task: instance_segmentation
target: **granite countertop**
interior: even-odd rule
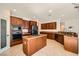
[[[36,36],[31,35],[27,36],[23,36],[24,39],[32,39],[44,36],[48,36],[44,34],[39,34],[41,35],[34,35]]]
[[[30,35],[30,33],[26,32],[22,33],[23,36]]]
[[[78,37],[78,34],[73,32],[57,32],[56,34],[68,36],[73,37]]]

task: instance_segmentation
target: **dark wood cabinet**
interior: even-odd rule
[[[39,32],[42,34],[47,34],[47,38],[50,39],[55,39],[55,32]]]
[[[48,27],[46,28],[52,29],[56,29],[56,22],[51,22],[53,23],[48,23]]]
[[[23,26],[23,22],[22,18],[14,17],[15,16],[10,16],[10,19],[11,25],[16,25]]]
[[[29,21],[30,25],[37,25],[37,22],[35,21]]]
[[[11,25],[18,25],[23,27],[24,28],[29,28],[29,21],[25,20],[24,20],[21,18],[16,17],[12,16],[10,16],[10,19]]]
[[[10,19],[11,25],[18,25],[24,27],[22,28],[27,28],[31,29],[32,25],[37,25],[37,22],[35,21],[30,21],[24,20],[21,18],[16,17],[14,16],[10,16]]]
[[[29,21],[24,20],[21,18],[16,17],[12,16],[10,16],[10,19],[11,25],[16,25],[17,27],[17,25],[22,27],[25,28],[29,28]],[[12,39],[12,33],[11,34],[10,46],[12,46],[22,43],[22,39],[18,39],[16,40]],[[12,32],[12,28],[11,31]]]
[[[29,21],[25,20],[23,20],[23,28],[24,28],[28,29],[29,27]]]
[[[32,25],[37,25],[37,22],[35,21],[29,21],[29,33],[31,33]]]
[[[10,45],[11,47],[17,45],[17,44],[21,44],[22,43],[22,39],[17,39],[19,40],[10,40]]]
[[[64,36],[64,46],[65,50],[76,53],[77,55],[78,53],[78,37],[70,36]]]
[[[15,17],[11,16],[10,17],[10,23],[13,25],[17,25],[17,21],[16,21]]]
[[[56,29],[56,22],[52,22],[48,23],[45,23],[41,24],[41,29]]]
[[[17,19],[17,25],[23,26],[23,20],[21,19]]]
[[[49,39],[55,39],[55,33],[47,33],[48,40]]]
[[[46,29],[47,28],[47,24],[41,24],[41,29]]]
[[[60,34],[55,34],[55,40],[60,43],[64,45],[64,35]]]

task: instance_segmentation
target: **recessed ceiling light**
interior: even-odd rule
[[[16,9],[13,9],[13,11],[16,11]]]
[[[52,10],[51,9],[47,12],[52,13]]]

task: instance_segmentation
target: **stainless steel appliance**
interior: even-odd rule
[[[16,25],[12,25],[12,29],[11,27],[12,33],[12,39],[15,40],[22,39],[22,31],[21,26]]]

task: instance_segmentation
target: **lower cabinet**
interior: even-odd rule
[[[55,40],[60,43],[64,45],[64,35],[59,34],[55,34]]]
[[[11,47],[19,44],[22,44],[22,39],[15,40],[11,39],[10,41],[10,45]]]
[[[36,48],[37,45],[36,44],[37,40],[29,40],[27,44],[28,45],[27,50],[28,51],[27,55],[30,55],[36,52],[37,50],[37,46]]]
[[[78,54],[78,37],[68,36],[64,36],[64,46],[65,50],[67,50]]]
[[[45,37],[41,37],[37,39],[36,38],[36,42],[37,50],[38,50],[45,46],[46,44],[46,35]]]
[[[55,32],[39,32],[42,34],[47,34],[47,38],[50,39],[55,39]]]

